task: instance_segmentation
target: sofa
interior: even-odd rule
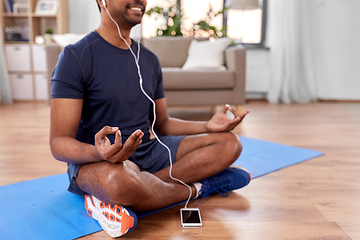
[[[193,64],[198,66],[189,66],[189,61],[190,51],[195,43],[201,43],[199,46],[207,50],[214,49],[209,41],[202,39],[202,42],[190,38],[178,37],[157,37],[141,40],[142,44],[157,55],[162,66],[165,95],[168,106],[213,106],[226,104],[235,105],[241,113],[241,105],[245,103],[245,76],[246,56],[245,49],[227,45],[223,50],[219,59],[221,66],[213,67],[206,66],[202,67],[201,59],[193,58]],[[57,45],[47,45],[46,48],[49,82],[59,54],[64,47]],[[205,63],[211,57],[201,53],[199,57],[205,57]]]

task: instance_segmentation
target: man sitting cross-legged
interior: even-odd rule
[[[131,28],[140,22],[145,10],[146,0],[97,0],[101,15],[101,25],[97,30],[92,32],[75,44],[67,46],[60,55],[52,77],[50,145],[54,158],[68,163],[69,191],[85,197],[85,205],[89,214],[99,222],[105,231],[113,237],[120,236],[134,229],[137,221],[136,216],[132,211],[157,209],[186,200],[189,196],[189,188],[169,176],[170,158],[172,162],[172,176],[190,185],[193,199],[199,196],[205,197],[217,192],[222,193],[242,187],[250,182],[250,175],[245,169],[229,167],[240,155],[242,148],[239,138],[231,132],[244,118],[248,112],[238,113],[227,104],[207,122],[185,121],[169,117],[163,88],[161,68],[157,57],[150,51],[129,37]],[[156,105],[155,131],[163,143],[167,145],[171,151],[171,159],[166,148],[155,139],[151,138],[149,127],[153,120],[152,103],[142,91],[141,86]],[[137,53],[139,48],[139,70],[132,52]],[[235,119],[229,119],[226,113],[229,109],[234,115]],[[119,25],[123,39],[119,38],[119,33],[115,22]],[[139,71],[142,76],[142,84],[139,83]]]

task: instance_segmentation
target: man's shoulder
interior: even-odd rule
[[[145,55],[148,60],[153,60],[151,61],[159,64],[160,64],[158,58],[158,57],[155,53],[145,46],[141,44],[140,43],[141,52]]]
[[[82,58],[81,57],[87,49],[92,49],[89,47],[95,44],[100,40],[98,34],[94,31],[85,36],[74,44],[70,44],[64,48],[64,51],[69,50],[67,51],[71,51],[74,54],[80,58]]]
[[[143,51],[150,55],[156,56],[152,51],[141,43],[140,45],[141,47],[141,51]]]

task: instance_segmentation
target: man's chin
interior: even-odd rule
[[[128,23],[133,27],[141,23],[141,20],[140,22],[138,21],[132,21]]]
[[[129,19],[128,22],[134,26],[140,24],[142,19],[143,18],[138,18],[140,19]]]
[[[141,23],[143,15],[144,14],[139,13],[129,12],[128,11],[125,17],[126,18],[128,22],[135,24],[135,25]]]

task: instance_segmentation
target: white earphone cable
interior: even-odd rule
[[[154,119],[151,125],[151,130],[153,134],[159,143],[167,149],[169,156],[170,165],[169,172],[169,177],[173,180],[178,182],[189,188],[190,192],[189,196],[185,204],[186,209],[188,204],[191,199],[192,191],[191,186],[183,182],[183,181],[172,176],[172,170],[173,166],[171,154],[171,151],[168,146],[161,141],[157,135],[154,130],[154,126],[156,121],[156,105],[154,101],[150,98],[143,88],[142,84],[143,82],[142,76],[140,70],[139,62],[140,54],[140,38],[138,42],[138,46],[137,57],[127,42],[123,37],[121,34],[120,28],[116,21],[113,19],[106,6],[104,4],[104,7],[108,15],[113,22],[116,26],[120,37],[126,44],[134,58],[135,62],[138,72],[140,86],[141,90],[143,93],[151,102],[153,106],[153,111]]]

